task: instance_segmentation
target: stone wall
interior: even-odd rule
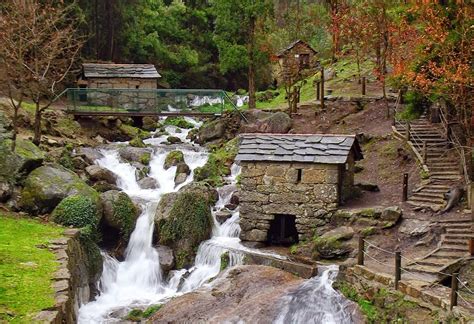
[[[263,162],[253,163],[241,162],[242,170],[240,184],[240,213],[241,239],[245,241],[265,242],[271,221],[279,214],[296,216],[296,224],[299,240],[306,239],[312,237],[315,227],[324,225],[328,222],[330,215],[329,211],[334,210],[338,207],[339,197],[339,165],[301,163]],[[298,169],[301,173],[299,180]]]
[[[354,154],[349,154],[347,162],[345,165],[341,166],[341,177],[342,181],[341,190],[341,197],[343,202],[348,200],[353,197],[354,181],[355,167]]]
[[[54,252],[59,263],[59,269],[54,275],[53,284],[55,304],[53,308],[41,311],[35,318],[35,322],[48,323],[77,323],[77,315],[80,305],[87,302],[92,299],[93,295],[91,289],[95,284],[100,273],[91,273],[91,269],[88,268],[89,262],[87,253],[79,238],[80,232],[76,229],[67,229],[64,233],[64,238],[58,239],[50,242],[49,249]]]
[[[153,91],[146,92],[140,91],[119,91],[118,89],[129,89],[133,90],[140,89],[147,89],[152,90],[157,89],[157,79],[151,79],[117,78],[93,78],[88,80],[88,88],[117,89],[117,91],[103,92],[91,92],[87,93],[87,98],[80,98],[81,101],[86,101],[87,105],[96,106],[105,106],[117,108],[130,109],[151,110],[155,109],[157,102],[157,94]]]

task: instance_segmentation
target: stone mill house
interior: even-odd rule
[[[240,212],[241,240],[277,244],[292,244],[304,239],[311,238],[315,228],[326,223],[329,213],[350,197],[354,183],[354,162],[363,158],[356,136],[340,135],[305,135],[243,134],[238,154],[236,159],[242,168],[240,183]]]
[[[126,64],[104,63],[84,63],[77,84],[81,90],[76,98],[74,104],[93,106],[104,106],[116,108],[121,108],[129,110],[154,109],[156,106],[156,95],[155,91],[159,85],[158,81],[161,77],[153,64]]]

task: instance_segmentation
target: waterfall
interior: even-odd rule
[[[280,306],[281,310],[274,322],[276,324],[284,324],[288,323],[297,324],[317,324],[321,323],[330,324],[348,324],[353,323],[352,313],[348,311],[350,303],[344,296],[331,287],[338,273],[338,266],[334,265],[324,267],[320,267],[321,273],[305,282],[295,290],[284,297]]]

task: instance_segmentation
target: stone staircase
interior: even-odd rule
[[[452,273],[457,270],[463,258],[469,256],[468,241],[470,238],[474,238],[474,233],[472,227],[472,220],[469,218],[461,218],[457,219],[438,220],[438,224],[442,226],[444,230],[437,248],[424,257],[414,262],[409,263],[404,267],[410,272],[417,273],[434,281],[442,280]]]
[[[424,153],[424,141],[426,144],[426,161],[424,161],[425,169],[427,168],[429,174],[429,178],[424,185],[414,190],[412,195],[408,198],[408,204],[418,208],[429,208],[435,211],[441,210],[445,204],[445,200],[444,195],[454,184],[458,184],[462,177],[456,155],[449,148],[449,144],[443,136],[440,128],[436,125],[429,122],[424,115],[418,119],[410,122],[410,126],[411,134],[410,139],[411,147],[422,161]],[[406,131],[406,125],[397,123],[394,130],[398,138],[404,138]]]

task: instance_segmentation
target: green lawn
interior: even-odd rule
[[[5,321],[13,323],[31,323],[31,317],[41,310],[54,305],[53,292],[51,285],[51,279],[58,266],[53,253],[44,248],[36,247],[61,236],[63,228],[53,225],[43,224],[35,220],[9,217],[0,213],[0,323]]]

